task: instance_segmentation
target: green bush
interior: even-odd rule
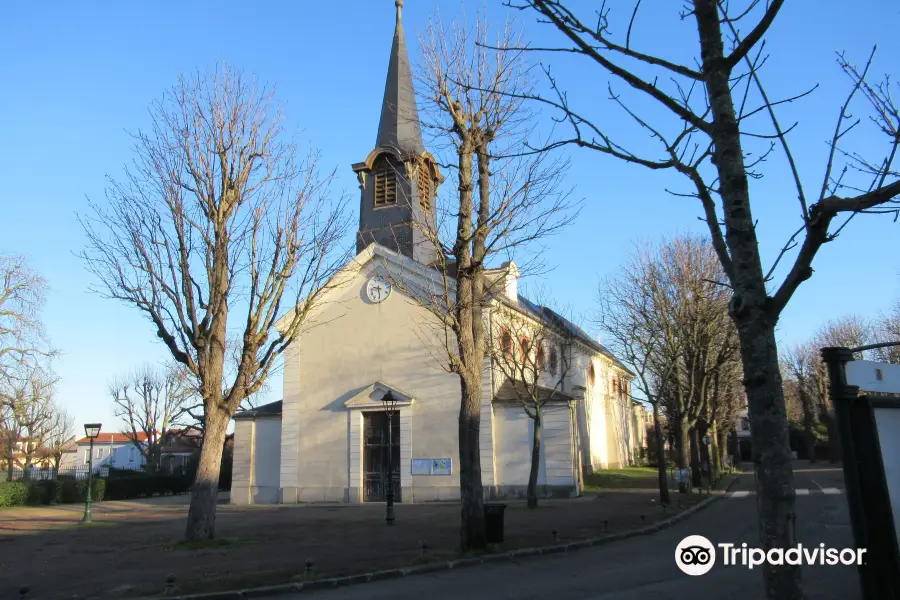
[[[0,484],[0,507],[20,506],[25,504],[28,498],[28,487],[25,483],[19,482],[4,482]]]
[[[60,478],[58,482],[59,488],[57,495],[59,503],[77,503],[84,502],[86,498],[88,484],[88,480],[84,479],[78,480],[67,478],[66,479]],[[99,478],[94,478],[92,489],[92,501],[103,501],[106,485],[106,480]]]
[[[181,475],[158,474],[139,472],[126,472],[111,470],[106,483],[106,499],[113,500],[119,500],[173,494],[181,494],[188,491],[190,484],[188,477]]]
[[[28,482],[28,491],[26,504],[31,505],[45,505],[55,503],[59,501],[60,486],[58,481],[52,480],[41,480]]]

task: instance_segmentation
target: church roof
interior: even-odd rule
[[[501,402],[518,402],[523,398],[528,397],[530,391],[525,383],[506,378],[495,394],[493,400]],[[575,396],[558,389],[551,388],[546,386],[536,385],[536,392],[542,402],[547,400],[562,401],[576,400]]]
[[[635,374],[608,349],[593,338],[577,325],[545,306],[538,305],[519,294],[517,298],[519,307],[534,317],[551,326],[574,337],[594,350],[608,357],[620,368],[632,375]]]
[[[420,125],[413,83],[402,23],[401,11],[403,4],[403,0],[396,0],[396,23],[391,52],[376,143],[376,147],[387,147],[396,149],[403,153],[411,153],[420,154],[425,151]]]
[[[237,412],[233,417],[235,420],[242,419],[251,419],[261,417],[281,416],[282,412],[282,400],[263,405],[258,407]]]

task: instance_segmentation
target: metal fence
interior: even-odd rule
[[[52,480],[63,478],[85,480],[89,478],[89,465],[76,465],[61,468],[56,470],[51,467],[32,466],[27,471],[15,466],[12,470],[5,468],[0,471],[0,482],[9,481],[29,481]],[[111,471],[140,473],[148,472],[144,467],[130,465],[121,467],[102,464],[94,466],[93,471],[95,477],[108,477]],[[186,474],[186,466],[174,466],[169,468],[165,467],[154,473],[163,474],[182,475]]]

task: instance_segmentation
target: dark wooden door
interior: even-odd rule
[[[395,411],[392,416],[392,428],[391,435],[393,443],[389,445],[388,417],[384,412],[370,413],[364,413],[364,423],[363,474],[364,493],[363,500],[369,502],[386,500],[386,486],[389,468],[389,451],[392,459],[394,502],[401,502],[400,469],[400,428],[399,411]]]

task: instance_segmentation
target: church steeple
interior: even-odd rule
[[[402,21],[403,0],[395,0],[396,20],[375,147],[363,162],[352,165],[360,183],[360,218],[357,242],[357,253],[373,242],[392,249],[424,264],[433,264],[437,256],[434,241],[436,233],[436,212],[434,200],[438,186],[444,181],[433,158],[424,148]]]
[[[422,138],[415,95],[403,28],[402,17],[403,0],[396,0],[396,22],[388,69],[376,142],[375,146],[395,148],[404,153],[421,153],[425,150]]]

